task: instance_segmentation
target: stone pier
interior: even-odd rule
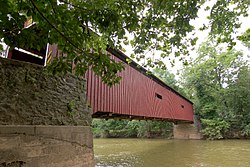
[[[0,167],[93,167],[93,149],[92,151],[93,139],[91,133],[91,129],[87,126],[51,126],[13,125],[0,125]]]
[[[0,58],[0,167],[94,167],[93,144],[93,139],[91,129],[91,111],[88,107],[86,97],[86,81],[69,74],[62,76],[55,76],[50,74],[42,67],[27,63],[4,59]]]
[[[174,133],[174,139],[202,139],[202,135],[199,131],[199,130],[195,125],[195,124],[186,123],[183,123],[179,124],[175,124],[173,129]]]

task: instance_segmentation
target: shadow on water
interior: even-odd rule
[[[199,166],[209,167],[211,166],[220,167],[250,166],[250,161],[249,157],[250,153],[250,141],[240,140],[207,141],[201,140],[184,140],[146,139],[94,139],[94,147],[95,155],[96,167],[169,167],[201,167]]]

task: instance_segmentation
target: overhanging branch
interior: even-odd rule
[[[59,30],[46,18],[36,5],[34,1],[32,0],[29,1],[31,2],[33,6],[45,21],[54,29],[68,42],[74,47],[81,52],[83,51],[76,46],[78,45],[76,45],[67,37]]]

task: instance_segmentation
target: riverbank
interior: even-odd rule
[[[134,120],[131,121],[127,120],[117,120],[109,119],[111,120],[97,119],[93,119],[92,126],[92,130],[94,138],[165,138],[169,139],[173,138],[173,123],[169,122],[164,122],[150,121],[140,120],[142,121]],[[218,128],[214,127],[214,128],[204,126],[200,128],[200,132],[203,132],[204,138],[205,139],[209,139],[213,140],[220,139],[250,139],[249,135],[245,135],[240,128],[236,127],[232,127],[228,128],[228,130],[220,134],[220,138],[216,137],[217,132],[213,132]],[[209,135],[205,135],[207,134],[203,131],[208,132],[209,129]],[[210,137],[212,136],[213,138]]]
[[[131,131],[126,129],[122,130],[113,130],[101,131],[101,133],[98,129],[94,129],[93,132],[93,137],[96,138],[142,138],[159,139],[171,139],[173,138],[173,134],[172,132],[168,132],[167,134],[162,132],[156,131],[151,131],[144,134],[140,136],[139,134],[134,132],[132,134]]]

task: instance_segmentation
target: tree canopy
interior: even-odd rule
[[[188,55],[190,46],[194,46],[196,42],[197,38],[189,34],[193,32],[194,28],[190,21],[198,17],[197,12],[202,9],[210,10],[209,24],[201,27],[202,30],[206,29],[210,29],[210,35],[219,42],[228,42],[231,47],[235,44],[233,37],[235,30],[240,27],[239,16],[248,16],[248,10],[250,5],[250,1],[226,0],[218,0],[211,6],[205,6],[208,1],[202,0],[183,1],[175,0],[142,0],[140,1],[128,0],[40,0],[0,0],[0,37],[5,43],[11,47],[30,48],[40,49],[47,43],[53,44],[56,43],[63,52],[67,54],[67,57],[62,57],[52,66],[59,70],[70,71],[70,66],[74,63],[75,73],[82,76],[90,65],[95,73],[100,76],[104,82],[111,84],[119,82],[120,78],[116,73],[123,69],[122,64],[110,59],[106,51],[107,47],[112,47],[116,49],[122,49],[123,44],[129,44],[133,47],[134,57],[147,60],[145,64],[161,68],[165,67],[161,58],[155,60],[149,57],[145,58],[145,51],[158,50],[162,52],[161,57],[165,58],[175,49],[175,56],[182,60],[182,55]],[[24,23],[30,16],[36,24],[36,28],[24,28]],[[131,39],[126,36],[131,34]],[[37,36],[38,31],[40,35]]]
[[[240,36],[237,38],[242,41],[244,45],[250,49],[250,28],[245,31],[247,32],[245,32]]]
[[[226,137],[242,137],[250,135],[249,127],[250,127],[249,117],[250,109],[249,103],[250,99],[250,69],[247,61],[242,58],[242,52],[234,50],[226,51],[221,48],[215,47],[213,43],[209,42],[205,42],[201,46],[198,53],[199,55],[192,65],[185,68],[184,75],[185,84],[184,85],[191,97],[195,105],[195,112],[201,119],[203,126],[203,132],[209,139],[218,139]],[[225,134],[231,132],[233,134]]]

